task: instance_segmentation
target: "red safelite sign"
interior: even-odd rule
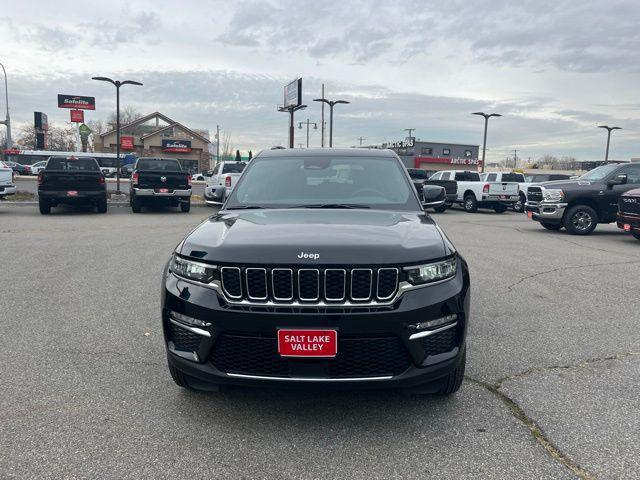
[[[79,96],[60,94],[58,94],[58,108],[66,108],[86,110],[95,110],[95,97]]]
[[[70,110],[70,121],[74,123],[84,123],[84,111],[82,110]]]
[[[122,149],[127,150],[131,150],[135,149],[134,141],[134,137],[132,136],[121,136],[120,139],[120,145]]]
[[[167,152],[188,153],[192,151],[191,145],[191,141],[185,140],[174,140],[162,139],[162,151]]]

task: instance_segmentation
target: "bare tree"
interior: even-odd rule
[[[120,111],[120,125],[122,126],[130,123],[142,117],[143,116],[135,107],[131,106],[127,106]],[[114,130],[116,127],[116,112],[112,112],[104,123],[108,126],[106,131]]]
[[[58,127],[50,125],[48,132],[48,150],[57,151],[75,151],[75,128],[72,126]],[[20,133],[18,135],[17,144],[23,148],[32,150],[36,149],[36,134],[34,125],[26,125],[20,129]]]
[[[220,154],[222,160],[232,160],[234,153],[234,148],[232,140],[230,133],[226,133],[223,138],[221,143]]]

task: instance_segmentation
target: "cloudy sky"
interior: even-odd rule
[[[53,122],[66,122],[69,112],[57,109],[56,93],[96,96],[97,110],[86,118],[104,118],[115,107],[113,87],[89,80],[94,74],[141,81],[144,87],[123,87],[122,102],[146,113],[158,110],[189,126],[214,131],[217,123],[233,137],[234,144],[243,150],[287,143],[287,115],[276,112],[284,84],[299,76],[303,77],[303,99],[310,107],[295,118],[320,122],[320,107],[311,100],[319,96],[322,82],[329,98],[349,99],[351,105],[336,107],[334,145],[351,147],[362,135],[368,144],[403,139],[405,128],[416,128],[415,136],[423,140],[479,144],[482,140],[482,120],[469,114],[475,110],[496,111],[505,115],[490,122],[488,157],[500,161],[517,147],[519,157],[535,158],[545,154],[570,155],[587,161],[604,157],[605,132],[595,127],[600,123],[624,127],[613,135],[611,158],[625,159],[640,155],[640,5],[637,0],[622,1],[560,0],[551,1],[453,0],[438,1],[386,0],[313,1],[298,0],[242,1],[64,1],[0,0],[0,60],[8,70],[12,121],[16,124],[32,121],[34,110],[45,111]],[[312,132],[311,143],[319,146],[319,132]]]

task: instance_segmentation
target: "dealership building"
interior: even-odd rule
[[[436,142],[427,142],[412,138],[409,138],[404,141],[380,144],[372,147],[375,148],[388,148],[396,152],[407,168],[419,168],[427,170],[451,170],[455,169],[476,170],[480,167],[481,163],[479,159],[479,145],[473,145]]]
[[[139,157],[166,157],[178,159],[185,170],[191,172],[196,172],[211,169],[211,156],[209,150],[210,141],[208,131],[191,129],[159,112],[155,112],[120,127],[120,142],[121,154],[133,154]],[[117,144],[116,137],[116,129],[94,136],[93,145],[94,152],[115,153]]]

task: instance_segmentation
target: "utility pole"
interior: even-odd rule
[[[220,159],[220,129],[219,125],[216,125],[216,162],[219,163]]]
[[[12,141],[10,116],[9,111],[8,88],[8,83],[6,71],[4,65],[0,62],[0,66],[2,69],[4,74],[5,80],[5,90],[6,112],[6,118],[4,121],[0,121],[0,124],[5,124],[7,133],[6,136],[7,148],[12,148],[13,144]]]
[[[322,98],[321,111],[321,148],[324,148],[325,144],[325,131],[324,110],[325,88],[324,82],[322,85],[322,93],[321,100]]]
[[[299,127],[297,128],[301,129],[303,124],[304,126],[306,123],[306,148],[309,148],[309,135],[310,125],[314,125],[314,129],[317,129],[317,123],[313,122],[312,122],[308,119],[307,118],[306,122],[299,122]],[[302,147],[303,146],[299,147],[302,148]]]
[[[362,146],[363,142],[363,140],[365,140],[367,139],[361,136],[359,137],[358,138],[359,142],[359,146]]]
[[[408,132],[408,137],[410,141],[413,140],[412,133],[412,132],[416,130],[415,128],[408,128],[403,130]],[[410,142],[413,143],[415,142]]]
[[[514,149],[514,169],[518,168],[517,167],[517,149]]]

